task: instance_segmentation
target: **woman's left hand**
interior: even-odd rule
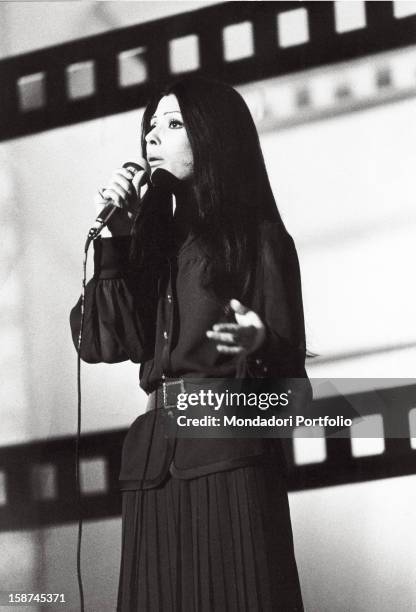
[[[265,339],[266,331],[263,323],[257,313],[243,305],[237,299],[231,299],[230,305],[235,314],[236,323],[218,323],[212,326],[212,330],[208,330],[206,334],[209,339],[217,342],[217,350],[222,353],[237,354],[244,352],[248,354],[253,352],[261,346]]]

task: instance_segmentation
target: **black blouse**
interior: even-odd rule
[[[218,352],[214,342],[208,339],[205,332],[216,323],[234,320],[227,303],[213,297],[204,287],[203,279],[209,274],[210,260],[178,213],[174,229],[176,245],[166,256],[166,261],[156,291],[132,274],[129,265],[130,236],[97,239],[94,243],[94,276],[86,285],[84,329],[81,358],[88,363],[132,361],[140,364],[140,379],[142,388],[149,393],[160,385],[162,373],[168,377],[215,378],[245,377],[266,378],[307,378],[305,370],[305,336],[299,264],[293,239],[277,223],[264,221],[259,228],[262,251],[257,261],[251,293],[242,302],[259,315],[266,327],[266,339],[259,350],[247,357],[225,355]],[[283,469],[281,449],[278,440],[258,439],[166,439],[163,421],[167,411],[155,410],[138,416],[129,430],[123,446],[120,480],[122,489],[152,488],[159,485],[169,473],[178,478],[190,478],[271,459]],[[74,344],[77,348],[80,322],[80,300],[71,312],[71,324]]]
[[[159,281],[157,295],[130,274],[128,258],[131,237],[127,236],[99,239],[94,242],[94,275],[86,287],[84,335],[81,356],[84,361],[91,363],[112,363],[130,360],[140,364],[140,379],[142,388],[149,393],[159,385],[162,376],[203,378],[207,377],[228,378],[236,375],[304,377],[305,336],[299,264],[293,239],[273,222],[265,222],[260,226],[262,254],[256,269],[254,288],[250,297],[244,300],[245,305],[256,311],[266,326],[266,340],[263,346],[247,359],[219,353],[214,342],[207,338],[205,332],[216,323],[235,321],[227,303],[215,298],[203,286],[202,280],[209,272],[209,259],[190,232],[185,238],[180,227],[177,232],[178,248],[168,255]],[[77,347],[80,319],[80,300],[71,312],[71,324],[74,343]]]

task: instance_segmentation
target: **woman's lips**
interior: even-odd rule
[[[163,159],[159,158],[154,158],[149,160],[148,161],[149,165],[151,166],[161,164],[159,163],[163,162]]]

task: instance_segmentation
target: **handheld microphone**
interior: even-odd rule
[[[109,197],[108,202],[101,211],[97,217],[92,227],[90,228],[85,246],[85,251],[87,251],[91,241],[95,239],[107,224],[111,217],[118,208]],[[135,175],[140,171],[145,171],[144,167],[136,163],[131,161],[124,163],[122,167],[128,169]],[[144,178],[148,175],[144,174]],[[140,183],[139,186],[140,189]]]
[[[112,201],[110,197],[108,200],[108,204],[102,209],[97,217],[95,222],[91,228],[91,230],[97,231],[97,235],[103,228],[108,222],[112,215],[118,208]],[[141,166],[134,162],[128,162],[124,163],[122,167],[130,170],[135,175],[141,170],[146,170]]]

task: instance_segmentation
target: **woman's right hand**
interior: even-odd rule
[[[119,168],[114,172],[106,186],[98,191],[95,199],[95,203],[97,210],[97,214],[111,201],[117,208],[108,221],[107,227],[113,236],[120,235],[127,235],[131,233],[134,217],[141,199],[144,195],[149,174],[144,170],[135,171],[128,168]],[[139,159],[139,164],[146,168],[148,163]]]

